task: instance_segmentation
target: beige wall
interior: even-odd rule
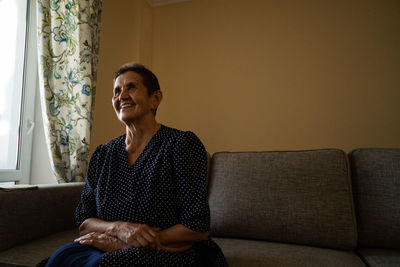
[[[158,118],[161,123],[182,129],[190,129],[198,135],[211,153],[218,151],[306,149],[333,147],[348,150],[359,147],[400,147],[400,1],[338,1],[194,0],[188,2],[160,7],[150,8],[139,1],[104,1],[99,74],[92,147],[111,139],[121,133],[120,123],[116,120],[110,103],[112,74],[118,66],[127,61],[140,60],[151,67],[159,78],[164,94],[164,99],[158,113]],[[138,10],[146,10],[144,18],[132,19],[130,8],[140,2],[142,7]]]
[[[124,127],[117,119],[111,104],[112,90],[113,86],[112,82],[115,71],[124,63],[134,61],[143,63],[151,67],[152,45],[152,9],[145,0],[115,0],[111,1],[103,1],[102,18],[98,74],[95,104],[95,110],[93,126],[91,136],[91,152],[100,144],[103,144],[124,133]]]

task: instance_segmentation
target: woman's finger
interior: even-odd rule
[[[78,242],[82,240],[89,239],[93,236],[93,233],[89,233],[87,234],[82,236],[75,239],[75,240],[73,241]]]
[[[149,227],[148,233],[149,233],[154,237],[158,236],[157,235],[157,232],[161,230],[160,228],[151,228]]]
[[[129,244],[134,242],[135,240],[136,242],[136,235],[137,237],[136,233],[132,232],[126,232],[122,239],[124,242]]]
[[[141,246],[142,247],[147,247],[148,245],[148,243],[146,239],[140,236],[138,236],[136,240],[137,240],[137,241]]]
[[[91,239],[85,239],[78,242],[81,244],[86,245],[93,245],[93,240]]]
[[[149,243],[153,243],[155,238],[156,237],[152,235],[148,232],[143,232],[142,234],[143,238],[145,238]]]
[[[133,247],[138,248],[142,247],[141,246],[141,245],[138,241],[134,240],[135,241],[131,241],[133,242],[131,243]]]
[[[138,229],[143,231],[147,233],[149,233],[152,237],[156,237],[157,236],[157,232],[161,230],[161,228],[153,228],[145,224],[144,224]]]
[[[92,245],[95,239],[95,236],[91,235],[92,236],[87,236],[83,237],[76,241],[77,242],[81,243],[79,244]]]

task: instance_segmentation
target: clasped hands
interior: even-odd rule
[[[118,222],[113,223],[104,233],[98,232],[90,232],[76,239],[75,242],[95,247],[103,251],[109,252],[133,247],[138,248],[144,248],[152,250],[162,250],[163,248],[158,234],[161,229],[151,227],[145,224],[137,224],[126,222]]]

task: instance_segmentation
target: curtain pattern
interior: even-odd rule
[[[101,9],[102,0],[37,0],[39,77],[41,104],[44,119],[46,142],[48,146],[53,171],[59,183],[83,181],[85,176],[89,155],[90,133],[94,107],[99,44]]]

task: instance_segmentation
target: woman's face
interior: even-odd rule
[[[128,71],[118,76],[114,83],[113,96],[112,101],[114,109],[119,119],[126,124],[137,122],[148,119],[153,119],[154,115],[153,111],[157,108],[161,100],[157,96],[157,92],[149,96],[147,89],[143,83],[143,78],[137,73],[132,71]]]

